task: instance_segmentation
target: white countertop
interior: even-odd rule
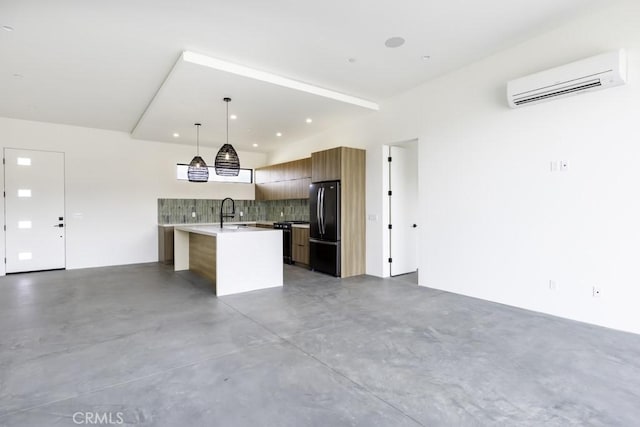
[[[220,228],[219,223],[215,225],[176,225],[175,230],[183,231],[205,235],[213,236],[243,233],[270,232],[281,231],[273,229],[244,226],[237,227],[233,227],[235,224],[230,223],[222,228]]]
[[[230,222],[225,221],[224,224],[237,225],[243,225],[254,226],[258,224],[272,226],[275,221],[265,221],[262,220],[258,221],[228,221]],[[158,224],[158,226],[163,227],[190,226],[218,226],[219,228],[220,222],[211,222],[209,223],[184,223],[162,224]]]

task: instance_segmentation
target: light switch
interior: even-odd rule
[[[566,160],[561,160],[559,163],[559,167],[560,171],[568,171],[569,167],[569,162]]]

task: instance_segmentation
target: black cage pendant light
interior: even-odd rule
[[[201,125],[200,123],[195,123],[197,131],[197,154],[192,160],[189,165],[187,174],[189,182],[208,182],[209,174],[208,167],[203,159],[199,155],[199,129]]]
[[[215,171],[217,175],[224,176],[238,176],[240,168],[240,162],[236,150],[228,143],[229,135],[229,117],[228,106],[231,99],[226,96],[223,100],[227,103],[226,110],[227,111],[226,122],[227,127],[226,130],[227,137],[226,138],[226,143],[221,147],[216,156],[215,161]]]

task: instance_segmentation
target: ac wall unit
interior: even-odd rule
[[[562,66],[554,68],[510,81],[507,85],[507,96],[510,107],[515,108],[577,94],[621,85],[626,83],[627,74],[626,65],[626,52],[621,49],[616,51],[606,53],[581,60]]]

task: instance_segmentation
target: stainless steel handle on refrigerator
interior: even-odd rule
[[[320,201],[321,187],[319,187],[318,190],[316,197],[316,220],[318,228],[318,232],[320,235],[322,231],[321,227],[320,208]]]
[[[311,239],[310,237],[309,242],[312,243],[316,243],[324,245],[337,246],[339,245],[339,242],[332,242],[324,240],[315,239]]]
[[[322,237],[323,233],[323,214],[322,203],[323,199],[322,198],[322,193],[323,189],[321,186],[319,189],[319,204],[318,202],[319,210],[319,226],[320,234]]]
[[[322,230],[321,232],[323,236],[326,232],[325,221],[325,189],[324,187],[320,190],[322,190],[321,195],[321,222]]]

